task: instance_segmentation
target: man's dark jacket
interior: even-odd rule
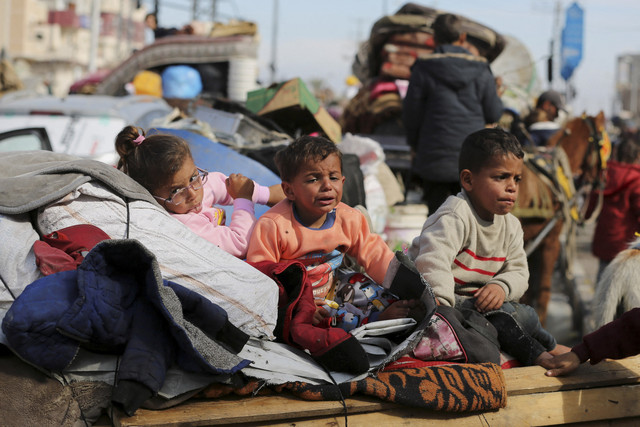
[[[497,94],[494,77],[485,58],[472,55],[464,48],[454,45],[441,45],[436,48],[433,54],[417,60],[412,67],[408,91],[403,103],[403,117],[408,143],[416,152],[412,170],[424,179],[439,182],[458,182],[458,157],[463,142],[467,135],[482,128],[488,123],[498,122],[504,108]]]

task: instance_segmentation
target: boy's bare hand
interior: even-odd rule
[[[554,377],[568,374],[574,371],[580,365],[580,361],[578,355],[572,351],[547,359],[541,360],[539,364],[548,370],[545,373],[546,376]]]
[[[322,322],[325,318],[330,317],[330,313],[324,308],[320,306],[316,306],[316,310],[313,316],[312,323],[315,326]]]
[[[252,200],[254,188],[254,184],[252,180],[246,177],[241,174],[234,173],[229,175],[225,182],[227,190],[233,199],[241,198]]]
[[[489,283],[480,288],[474,295],[476,299],[475,304],[476,309],[481,313],[483,313],[494,310],[499,309],[502,305],[505,299],[506,295],[502,287],[494,283]]]

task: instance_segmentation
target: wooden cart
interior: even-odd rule
[[[555,378],[545,377],[543,368],[538,366],[508,369],[504,371],[508,393],[507,406],[501,410],[476,413],[461,413],[439,412],[413,408],[362,397],[346,399],[348,426],[434,425],[469,426],[530,426],[575,423],[587,423],[591,425],[640,425],[640,356],[617,361],[605,361],[593,366],[585,364],[570,376]],[[345,412],[341,401],[307,401],[286,395],[259,397],[229,397],[213,400],[189,400],[178,406],[161,411],[139,410],[131,418],[116,413],[112,421],[115,426],[198,426],[237,424],[264,425],[319,426],[345,426]]]

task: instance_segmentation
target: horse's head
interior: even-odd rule
[[[600,199],[595,209],[590,209],[587,201],[590,193],[594,190],[600,190],[604,188],[606,164],[611,153],[611,145],[605,127],[605,114],[601,111],[595,116],[589,116],[584,113],[580,116],[569,121],[564,128],[554,135],[549,142],[549,146],[556,146],[562,149],[566,155],[573,178],[573,182],[576,193],[576,220],[581,223],[598,216],[601,205]]]
[[[601,111],[595,116],[589,116],[584,113],[580,116],[569,121],[566,126],[551,138],[548,145],[561,147],[567,155],[572,172],[577,186],[588,183],[600,185],[604,168],[611,152],[611,145],[605,130],[605,114]]]

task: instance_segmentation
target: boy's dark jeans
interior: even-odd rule
[[[549,332],[544,329],[540,323],[539,318],[535,310],[531,306],[514,302],[505,302],[500,309],[496,310],[508,313],[514,317],[523,330],[545,347],[549,351],[553,350],[557,344],[556,340]],[[474,304],[476,299],[472,298],[468,298],[458,303],[456,308],[463,309],[469,309],[476,310]]]

